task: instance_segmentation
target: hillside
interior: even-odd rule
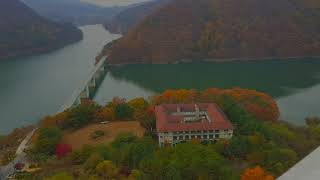
[[[58,24],[50,21],[42,17],[37,14],[31,9],[24,4],[17,0],[1,0],[0,3],[0,58],[6,58],[45,52],[61,47],[65,45],[82,39],[82,32],[75,27],[69,24]]]
[[[142,21],[125,36],[120,40],[112,45],[108,52],[110,64],[154,63],[170,63],[179,61],[183,59],[210,59],[222,61],[225,59],[257,59],[275,57],[285,58],[289,57],[316,56],[320,55],[320,20],[320,6],[318,1],[310,0],[240,0],[236,1],[230,0],[223,1],[217,0],[174,0],[165,6],[156,10]]]
[[[121,12],[115,16],[105,23],[104,22],[104,27],[108,30],[113,33],[126,34],[128,31],[130,29],[136,25],[142,20],[149,15],[153,13],[154,10],[160,7],[169,1],[170,0],[152,0],[154,1],[149,1],[132,5],[127,9]]]
[[[59,22],[70,22],[81,25],[94,24],[100,24],[110,19],[114,16],[119,13],[128,7],[101,7],[77,0],[23,0],[27,5],[33,9],[38,13],[43,16],[49,19]]]

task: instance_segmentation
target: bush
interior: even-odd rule
[[[101,137],[105,135],[105,132],[101,130],[97,130],[95,131],[90,135],[91,139],[96,139]]]
[[[8,164],[15,159],[16,155],[14,151],[8,151],[10,152],[6,152],[2,157],[2,158],[0,162],[1,163],[0,165],[6,165]]]
[[[81,150],[74,151],[71,155],[72,162],[75,164],[81,164],[85,162],[90,156],[94,151],[94,148],[90,146],[86,145],[88,146],[84,146]]]
[[[70,128],[80,128],[88,124],[96,118],[96,114],[100,108],[98,105],[94,104],[82,104],[70,110],[69,118],[67,122],[67,127]]]
[[[134,111],[132,107],[125,103],[120,103],[122,104],[117,104],[115,107],[115,116],[117,120],[124,120],[133,118],[133,115]]]
[[[58,144],[56,147],[55,153],[58,158],[62,158],[66,156],[72,152],[72,147],[68,144]]]
[[[66,172],[59,172],[61,173],[56,173],[56,174],[50,177],[44,178],[44,180],[73,180],[74,178]]]
[[[32,151],[35,155],[38,154],[49,155],[53,155],[55,152],[56,145],[59,143],[62,137],[62,133],[61,130],[55,127],[49,127],[45,128],[39,129],[39,135],[33,148]]]

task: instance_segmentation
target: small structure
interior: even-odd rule
[[[200,103],[196,104],[192,103],[193,104],[166,104],[160,105],[155,107],[156,119],[156,125],[159,142],[160,147],[166,144],[170,144],[174,146],[178,143],[194,139],[198,139],[201,141],[213,141],[221,138],[224,139],[230,139],[233,134],[233,126],[222,111],[216,104],[212,103]]]

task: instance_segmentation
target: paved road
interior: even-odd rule
[[[15,172],[15,170],[14,166],[18,163],[24,163],[27,161],[26,154],[24,151],[28,146],[27,145],[37,128],[36,128],[31,132],[30,132],[20,144],[18,148],[17,149],[16,154],[16,158],[11,162],[8,165],[0,167],[0,180],[5,180],[7,177]]]

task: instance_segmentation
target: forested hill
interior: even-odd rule
[[[82,39],[82,32],[75,27],[69,24],[58,24],[50,21],[38,15],[34,11],[18,0],[1,0],[0,3],[0,59],[4,58],[20,56],[25,55],[30,55],[36,53],[40,53],[55,49],[61,47],[65,45]]]
[[[175,62],[184,59],[213,59],[222,61],[225,59],[251,59],[274,57],[320,56],[320,1],[314,0],[213,0],[172,0],[169,4],[158,9],[150,15],[145,18],[139,25],[131,30],[121,39],[112,45],[110,49],[103,52],[111,52],[109,58],[110,64],[147,63],[166,63]]]
[[[60,22],[70,22],[74,23],[78,25],[97,24],[101,24],[110,19],[117,14],[127,8],[126,6],[122,7],[117,6],[113,7],[103,7],[87,3],[80,0],[21,0],[27,5],[33,9],[42,16],[55,21]]]
[[[149,1],[132,5],[127,9],[118,14],[104,24],[105,28],[111,32],[116,33],[122,34],[126,34],[128,31],[130,29],[136,25],[142,20],[149,15],[152,14],[155,9],[159,8],[169,1],[170,0],[151,0],[153,1]]]

